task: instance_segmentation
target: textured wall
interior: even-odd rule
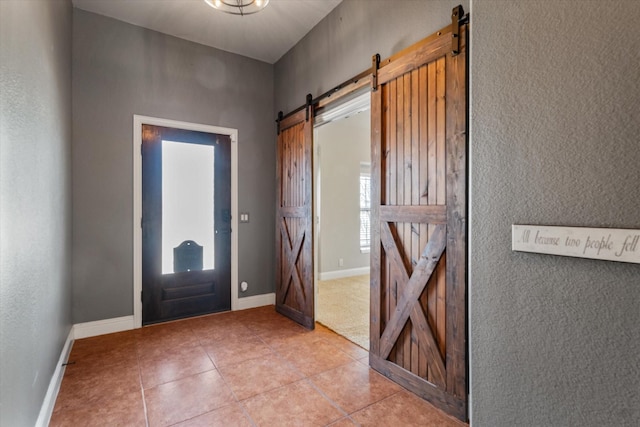
[[[239,130],[239,211],[251,213],[251,223],[239,225],[239,280],[249,282],[250,288],[243,296],[274,292],[275,188],[275,129],[273,107],[273,66],[83,11],[75,9],[73,28],[73,198],[73,321],[77,323],[133,314],[133,245],[132,226],[133,182],[132,135],[134,114],[235,128]]]
[[[473,424],[479,426],[640,426],[640,265],[510,252],[510,227],[512,223],[604,227],[640,228],[640,34],[637,29],[640,6],[638,1],[541,1],[514,2],[480,0],[473,2],[472,18],[471,209],[471,383]]]
[[[634,426],[640,424],[640,308],[640,269],[638,265],[510,252],[510,224],[518,223],[640,228],[640,75],[640,35],[636,29],[640,6],[638,1],[528,1],[477,0],[472,3],[471,102],[470,305],[471,415],[474,426]],[[303,104],[306,92],[317,95],[369,67],[372,53],[387,56],[447,24],[455,2],[346,0],[276,64],[276,110],[288,111]]]
[[[416,42],[449,24],[453,7],[461,3],[468,12],[469,0],[345,0],[275,64],[275,111],[288,112],[304,104],[306,94],[319,95],[352,77],[370,68],[372,56],[378,52],[383,59]]]
[[[71,3],[67,1],[0,1],[0,380],[0,426],[34,426],[47,389],[71,326],[71,295],[70,274],[71,214],[70,159],[71,133]]]
[[[318,272],[323,273],[369,266],[369,253],[360,253],[360,203],[360,187],[359,183],[361,162],[370,163],[370,112],[366,111],[351,117],[329,123],[317,128],[314,143],[317,155],[314,161],[320,165],[320,224],[318,236],[319,242]],[[339,265],[339,258],[343,258],[343,266]]]

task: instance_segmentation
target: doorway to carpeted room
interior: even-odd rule
[[[367,350],[369,350],[369,275],[361,275],[337,279],[317,281],[318,291],[317,295],[319,308],[316,320],[327,327]]]

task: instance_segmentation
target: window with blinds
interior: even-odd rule
[[[370,163],[360,163],[360,190],[359,194],[360,202],[360,249],[361,253],[368,253],[370,250],[370,231],[371,191]]]

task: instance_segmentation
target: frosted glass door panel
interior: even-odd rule
[[[174,273],[174,248],[187,241],[193,241],[198,245],[203,247],[202,254],[203,258],[202,267],[205,270],[214,268],[214,146],[166,141],[162,140],[162,274]]]

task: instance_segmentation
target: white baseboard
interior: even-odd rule
[[[268,293],[270,294],[265,294],[246,297],[242,298],[238,298],[238,302],[236,308],[233,310],[242,310],[247,309],[269,305],[275,305],[275,293]]]
[[[63,365],[67,362],[72,346],[74,340],[134,329],[134,315],[122,317],[82,323],[74,324],[69,333],[52,377],[36,423],[36,427],[46,427],[49,423],[64,374],[65,369]],[[236,310],[241,310],[275,304],[275,293],[257,295],[238,299]]]
[[[359,268],[347,269],[342,270],[332,271],[320,273],[320,280],[330,280],[348,277],[370,274],[370,267],[363,267]]]
[[[72,330],[74,339],[81,339],[106,334],[124,331],[134,329],[134,315],[122,317],[75,324]]]
[[[68,359],[73,341],[73,326],[69,332],[50,382],[44,399],[41,408],[35,427],[44,427],[48,426],[54,409],[57,397],[65,371],[64,365]]]

